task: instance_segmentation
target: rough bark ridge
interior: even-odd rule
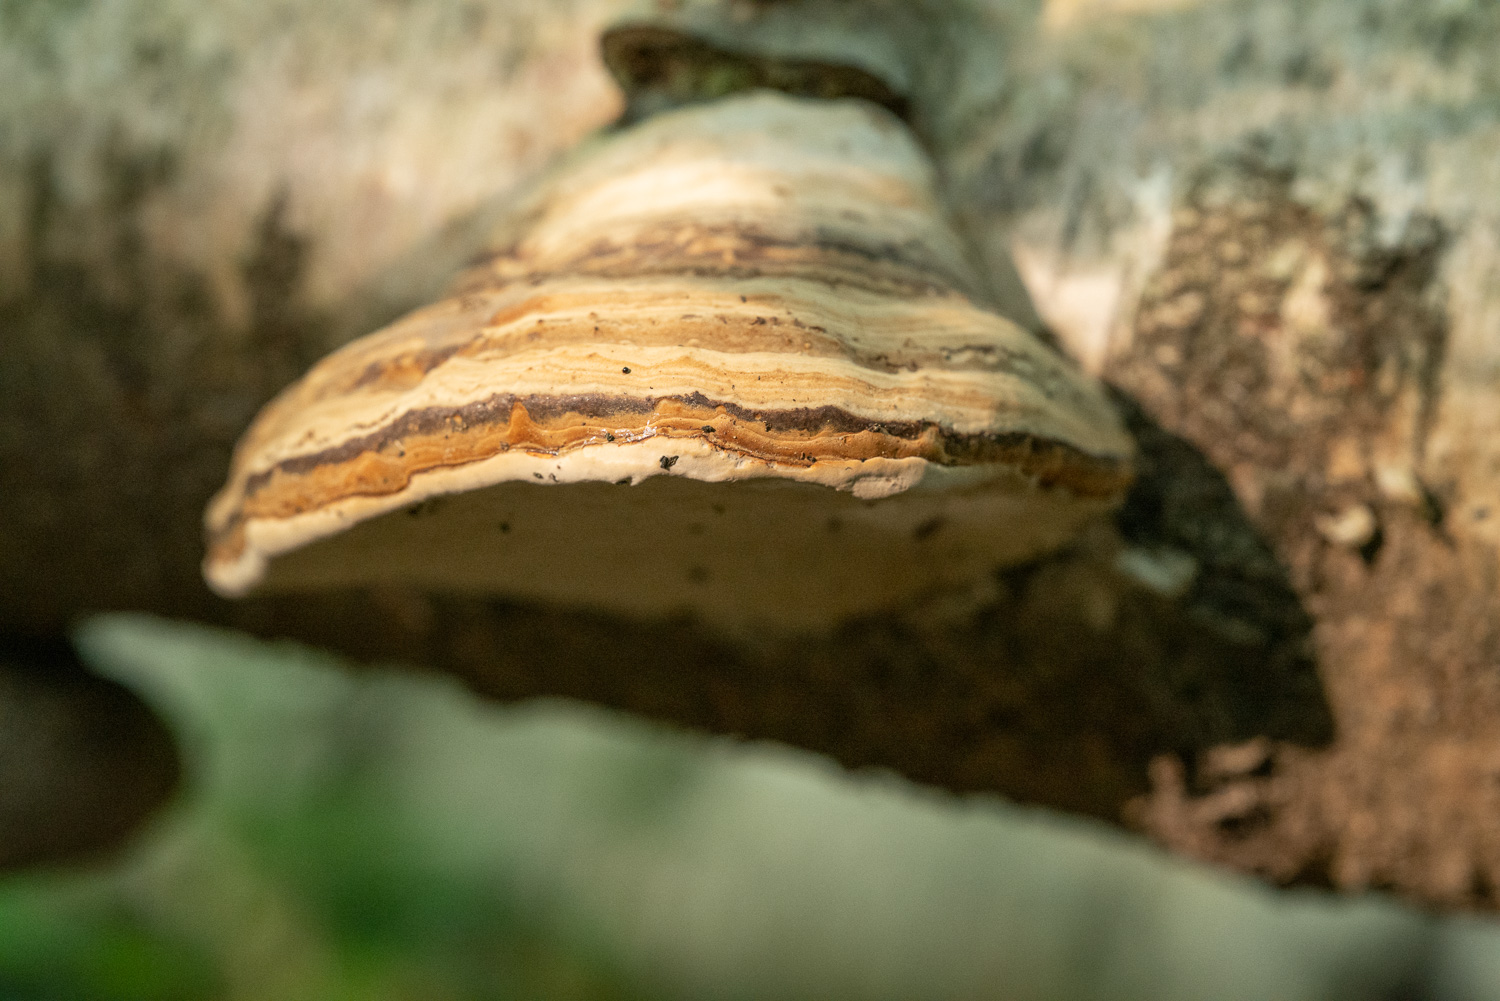
[[[1374,3],[1134,5],[1178,9],[1108,17],[1107,4],[1048,5],[1042,34],[1052,42],[1015,53],[1028,62],[987,135],[949,158],[984,232],[1013,247],[1042,314],[1077,353],[1226,476],[1245,518],[1269,546],[1312,625],[1307,644],[1333,717],[1335,739],[1325,747],[1259,740],[1153,760],[1150,793],[1133,801],[1126,814],[1173,849],[1289,881],[1392,887],[1444,906],[1496,906],[1500,853],[1495,726],[1500,600],[1495,525],[1500,312],[1495,283],[1500,220],[1490,198],[1500,140],[1493,109],[1500,82],[1481,54],[1500,35],[1500,6],[1477,3],[1435,7]],[[1225,550],[1210,519],[1176,544],[1199,558]]]
[[[1500,78],[1489,55],[1500,42],[1500,4],[1086,0],[970,5],[963,50],[945,81],[952,103],[925,120],[958,216],[1004,279],[1013,256],[1051,333],[1117,387],[1144,449],[1143,475],[1125,509],[1055,558],[999,576],[989,592],[811,638],[713,636],[685,621],[646,626],[440,595],[383,593],[226,605],[198,582],[199,515],[253,409],[322,352],[432,295],[457,264],[489,242],[519,184],[617,109],[592,50],[611,3],[481,5],[421,0],[402,7],[81,3],[0,7],[0,74],[22,83],[0,96],[0,241],[0,632],[54,632],[88,611],[125,608],[203,619],[457,673],[496,698],[567,694],[718,732],[777,739],[958,791],[987,790],[1133,824],[1175,850],[1290,882],[1389,887],[1428,904],[1494,908],[1500,896],[1500,283]]]
[[[1211,757],[1190,781],[1180,763],[1167,757],[1153,764],[1154,795],[1139,806],[1139,821],[1169,845],[1263,872],[1281,881],[1309,877],[1342,886],[1422,885],[1433,899],[1468,905],[1490,899],[1497,876],[1495,738],[1497,644],[1494,553],[1460,543],[1448,530],[1451,483],[1427,484],[1406,460],[1418,458],[1436,417],[1448,325],[1431,292],[1444,236],[1428,219],[1413,225],[1396,247],[1371,247],[1371,209],[1357,201],[1327,218],[1288,198],[1286,176],[1240,169],[1225,193],[1192,192],[1178,212],[1162,266],[1146,285],[1136,317],[1133,342],[1110,366],[1111,375],[1227,472],[1254,523],[1266,534],[1315,624],[1312,644],[1337,714],[1338,740],[1329,750],[1315,753],[1260,744]]]

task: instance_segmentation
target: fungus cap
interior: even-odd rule
[[[228,483],[208,508],[206,578],[221,593],[398,584],[651,616],[690,612],[721,623],[820,626],[974,580],[1057,546],[1118,499],[1128,482],[1132,445],[1100,388],[1027,332],[990,309],[963,245],[937,209],[930,163],[898,120],[874,105],[753,93],[660,115],[595,145],[560,174],[535,204],[518,240],[461,277],[452,296],[332,353],[264,409],[237,449]]]

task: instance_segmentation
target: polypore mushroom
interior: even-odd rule
[[[661,114],[594,145],[551,184],[517,242],[462,277],[452,295],[330,355],[265,408],[238,447],[228,483],[209,508],[206,577],[219,593],[397,584],[655,616],[687,611],[718,623],[817,626],[958,585],[1058,546],[1122,495],[1133,447],[1100,389],[1036,338],[985,305],[985,286],[936,206],[931,165],[900,120],[872,103],[751,93]]]

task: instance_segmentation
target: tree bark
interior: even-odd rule
[[[970,4],[941,84],[921,93],[921,128],[947,180],[953,211],[1001,279],[1020,271],[1036,309],[1030,320],[1114,386],[1143,449],[1139,482],[1120,512],[1056,556],[1004,574],[971,601],[848,624],[831,636],[731,638],[683,621],[641,624],[444,595],[383,592],[229,604],[210,597],[198,578],[200,513],[254,409],[326,350],[429,298],[504,218],[504,204],[551,159],[620,110],[592,50],[613,4],[583,0],[479,8],[450,0],[418,0],[396,11],[356,4],[23,6],[0,13],[0,58],[19,85],[0,98],[0,361],[0,632],[54,632],[94,610],[141,609],[320,643],[356,656],[450,671],[497,699],[564,694],[719,733],[776,739],[959,792],[989,791],[1129,824],[1179,852],[1292,883],[1388,888],[1435,906],[1495,908],[1500,902],[1500,488],[1500,77],[1488,56],[1500,42],[1500,8],[1486,2],[1087,0]]]

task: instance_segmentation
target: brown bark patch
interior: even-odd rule
[[[1437,905],[1494,907],[1500,885],[1500,741],[1491,725],[1500,709],[1500,596],[1493,550],[1455,540],[1445,528],[1445,499],[1421,477],[1425,443],[1443,404],[1438,377],[1445,355],[1447,325],[1436,277],[1445,237],[1435,223],[1417,217],[1393,245],[1378,241],[1376,209],[1357,200],[1326,216],[1293,199],[1287,175],[1243,164],[1211,171],[1177,210],[1166,258],[1142,297],[1131,344],[1113,363],[1110,375],[1165,427],[1195,445],[1227,478],[1256,528],[1264,535],[1314,624],[1311,639],[1338,736],[1324,751],[1263,744],[1216,751],[1205,760],[1240,760],[1242,766],[1209,768],[1180,756],[1159,758],[1152,766],[1153,792],[1134,804],[1138,823],[1174,849],[1288,882],[1315,880],[1345,888],[1390,887]]]

